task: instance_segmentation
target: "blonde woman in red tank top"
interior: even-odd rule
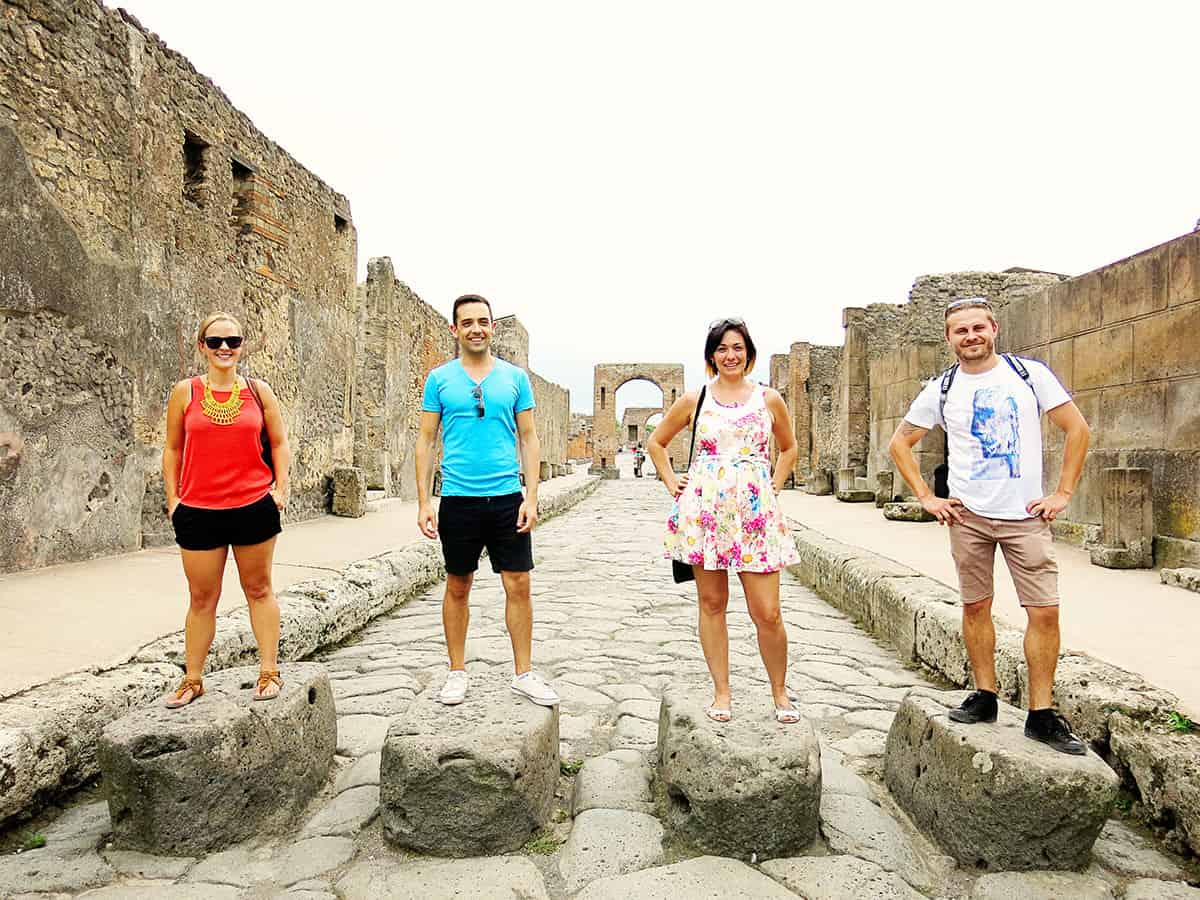
[[[168,403],[163,472],[168,508],[189,586],[190,602],[185,624],[186,675],[166,704],[173,709],[184,706],[204,695],[202,673],[215,633],[215,619],[228,553],[231,545],[260,653],[260,676],[254,691],[254,700],[272,700],[283,687],[278,668],[280,614],[272,583],[272,562],[281,513],[287,501],[290,453],[277,399],[265,381],[250,382],[236,372],[242,351],[243,329],[233,316],[217,312],[201,322],[196,345],[207,364],[207,373],[177,382]],[[270,442],[269,464],[260,442],[264,425]]]

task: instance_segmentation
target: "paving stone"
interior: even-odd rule
[[[630,716],[622,716],[618,721],[611,743],[614,749],[628,748],[639,749],[656,746],[658,739],[658,724]]]
[[[591,809],[579,813],[575,818],[569,837],[560,854],[558,863],[568,894],[599,878],[620,875],[657,865],[663,861],[663,829],[658,819],[645,813],[611,809]]]
[[[335,782],[335,792],[340,793],[351,788],[379,784],[380,759],[381,753],[376,752],[356,759],[353,764],[342,769],[339,773]]]
[[[94,852],[74,851],[64,855],[48,846],[44,848],[0,857],[0,896],[8,896],[20,892],[77,892],[89,887],[107,885],[115,876],[113,869]]]
[[[102,800],[83,804],[70,808],[42,830],[47,848],[61,855],[76,852],[92,851],[100,848],[112,829],[107,802]]]
[[[1127,885],[1123,896],[1124,900],[1200,900],[1200,888],[1193,887],[1184,882],[1149,879],[1137,879]]]
[[[196,859],[191,857],[179,857],[161,856],[134,851],[113,850],[105,850],[101,854],[107,863],[118,873],[145,879],[160,879],[173,880],[181,877],[196,863]]]
[[[339,717],[337,721],[337,753],[344,756],[359,757],[380,751],[389,726],[389,718],[378,715],[348,715]]]
[[[821,662],[801,662],[795,663],[792,667],[798,672],[826,683],[845,686],[875,684],[876,680],[872,677],[857,670],[847,666]]]
[[[914,690],[902,702],[887,740],[885,779],[900,808],[962,864],[999,870],[1080,869],[1087,865],[1093,845],[1114,805],[1119,784],[1118,776],[1094,754],[1070,757],[1023,737],[1025,713],[1001,701],[997,723],[965,726],[948,721],[948,709],[959,705],[966,693]]]
[[[760,867],[763,872],[787,888],[806,900],[846,900],[851,897],[866,900],[923,900],[923,896],[907,884],[903,879],[872,862],[851,856],[796,858],[769,860]]]
[[[240,900],[242,893],[240,888],[219,884],[173,884],[168,882],[158,881],[156,882],[126,882],[91,891],[78,895],[79,900]]]
[[[822,774],[822,793],[848,794],[869,799],[874,799],[874,792],[867,781],[844,765],[842,754],[831,748],[822,748],[821,758]]]
[[[924,683],[921,679],[912,673],[899,669],[870,666],[865,669],[866,673],[875,679],[882,687],[905,687]]]
[[[652,868],[629,874],[601,879],[591,883],[576,895],[575,900],[692,900],[795,900],[797,896],[749,866],[732,859],[710,856],[705,856],[668,866]]]
[[[309,821],[301,833],[303,838],[325,835],[338,835],[353,836],[369,824],[378,814],[380,788],[376,785],[365,785],[343,791],[315,815]]]
[[[407,848],[436,855],[467,857],[519,850],[549,819],[559,775],[559,709],[539,706],[513,694],[507,682],[492,678],[473,685],[465,703],[450,707],[439,704],[433,687],[415,700],[405,717],[392,721],[381,756],[380,802],[384,833],[389,840]]]
[[[181,709],[169,710],[159,701],[112,723],[104,729],[97,749],[117,848],[176,855],[198,855],[261,833],[269,833],[292,821],[323,785],[334,756],[335,720],[331,686],[322,665],[295,662],[285,667],[283,689],[271,702],[254,702],[251,690],[259,674],[256,666],[229,669],[208,675],[203,698]]]
[[[543,878],[534,863],[516,855],[455,860],[421,859],[399,862],[373,860],[354,864],[336,884],[337,893],[345,900],[427,900],[459,897],[474,900],[549,900]]]
[[[571,813],[576,816],[589,809],[614,809],[653,814],[654,808],[651,786],[653,773],[639,752],[629,750],[615,750],[604,755],[587,760],[575,778]]]
[[[402,714],[415,696],[414,692],[407,690],[395,690],[383,693],[351,697],[336,701],[337,714],[341,717],[365,714],[390,718]]]
[[[421,685],[410,675],[405,672],[393,672],[383,674],[363,675],[334,684],[334,696],[339,713],[342,713],[342,702],[348,698],[383,694],[400,688],[415,693],[421,691]]]
[[[821,799],[821,830],[832,852],[849,854],[875,863],[888,871],[897,872],[909,883],[922,890],[931,889],[939,883],[952,863],[948,863],[931,847],[919,847],[917,837],[909,834],[892,815],[867,798],[848,794],[824,793]]]
[[[1117,820],[1109,820],[1104,826],[1092,849],[1093,858],[1106,868],[1120,874],[1167,881],[1181,881],[1186,879],[1186,874],[1178,864],[1159,849],[1153,841],[1141,835]]]
[[[188,883],[210,883],[246,887],[263,883],[287,886],[309,880],[343,865],[353,857],[355,849],[353,839],[342,837],[314,837],[276,848],[253,849],[241,846],[211,855],[197,864],[184,879]]]
[[[1106,883],[1090,876],[1072,873],[1056,872],[1001,872],[982,876],[976,882],[970,895],[971,900],[1069,900],[1112,900],[1114,894]]]
[[[886,743],[886,734],[872,729],[863,729],[847,738],[833,742],[831,746],[835,749],[847,755],[855,757],[874,757],[884,755]]]
[[[605,708],[611,706],[613,702],[611,698],[597,690],[558,678],[555,678],[555,687],[560,696],[562,705],[566,710],[575,711],[593,708]]]
[[[560,740],[569,742],[576,741],[585,741],[590,738],[597,724],[597,718],[592,715],[572,715],[560,711],[559,722],[559,732]]]
[[[844,716],[846,723],[854,727],[877,730],[885,733],[890,729],[895,713],[883,710],[871,709],[850,712]]]
[[[617,710],[617,716],[632,716],[653,722],[657,725],[660,708],[660,702],[656,700],[648,700],[634,699],[623,701],[619,704]]]
[[[659,776],[668,801],[664,819],[669,829],[705,851],[738,857],[763,859],[791,855],[808,846],[816,835],[821,785],[820,755],[817,737],[807,719],[789,726],[776,723],[772,703],[761,692],[745,695],[731,723],[714,723],[703,711],[709,694],[698,686],[681,685],[668,688],[663,697],[659,727]]]

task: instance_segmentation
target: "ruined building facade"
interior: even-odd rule
[[[349,202],[254,127],[214,84],[127,15],[93,1],[0,2],[0,572],[132,550],[171,540],[159,471],[167,397],[174,381],[199,371],[194,332],[203,315],[219,309],[237,316],[245,329],[244,373],[268,380],[280,399],[293,453],[291,519],[324,511],[332,468],[358,462],[389,494],[413,494],[411,442],[423,375],[455,352],[446,319],[397,281],[387,260],[372,261],[366,285],[356,285],[357,240]],[[567,414],[551,384],[535,380],[548,400],[543,420],[543,459],[565,463]]]

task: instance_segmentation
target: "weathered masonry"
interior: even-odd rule
[[[880,304],[844,310],[845,343],[840,347],[818,347],[802,342],[793,344],[785,366],[781,357],[772,360],[772,383],[787,399],[801,448],[794,479],[808,491],[858,499],[875,492],[911,498],[911,491],[893,471],[886,445],[920,388],[953,361],[944,339],[944,308],[948,300],[970,296],[988,296],[996,310],[1000,328],[998,349],[1047,362],[1070,391],[1092,428],[1091,445],[1081,483],[1067,510],[1053,525],[1059,537],[1093,546],[1093,561],[1103,565],[1196,565],[1200,559],[1200,344],[1193,337],[1200,327],[1200,234],[1190,234],[1075,278],[1024,269],[921,276],[903,305]],[[1044,471],[1048,488],[1056,483],[1061,464],[1062,434],[1045,423]],[[942,431],[936,428],[915,449],[927,481],[942,457]]]
[[[650,381],[662,391],[663,405],[660,411],[664,414],[684,392],[684,370],[682,364],[628,363],[624,364],[597,364],[594,371],[593,424],[592,435],[592,472],[607,478],[617,478],[616,455],[621,444],[628,442],[627,438],[618,434],[616,391],[627,382],[637,380]],[[668,456],[675,469],[685,468],[691,429],[685,429],[668,444]]]
[[[429,369],[455,353],[446,319],[395,279],[387,260],[373,261],[366,285],[356,285],[357,240],[349,202],[257,129],[215,85],[126,14],[89,0],[0,1],[0,572],[126,551],[171,540],[158,472],[167,398],[173,382],[198,370],[194,331],[201,317],[217,309],[237,315],[246,330],[245,372],[269,381],[281,400],[293,450],[291,518],[316,515],[327,507],[330,475],[336,466],[358,464],[389,494],[412,495],[410,447],[421,382]],[[545,460],[564,463],[567,415],[564,390],[535,378]]]

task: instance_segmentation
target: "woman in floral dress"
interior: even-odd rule
[[[714,700],[705,712],[717,722],[728,722],[732,716],[726,612],[729,592],[728,572],[735,572],[741,580],[771,686],[778,721],[789,725],[800,720],[786,689],[787,636],[780,609],[780,569],[797,562],[799,557],[776,498],[796,460],[797,446],[786,407],[779,393],[747,379],[756,359],[756,349],[743,320],[725,318],[711,325],[704,349],[707,371],[716,378],[707,385],[701,409],[697,411],[700,391],[688,392],[670,408],[648,442],[648,452],[660,476],[675,501],[667,521],[666,556],[693,565],[699,600],[699,637],[714,686]],[[688,472],[678,477],[671,469],[666,448],[673,437],[695,421],[695,454]],[[775,471],[771,473],[769,443],[773,434],[779,450]]]

